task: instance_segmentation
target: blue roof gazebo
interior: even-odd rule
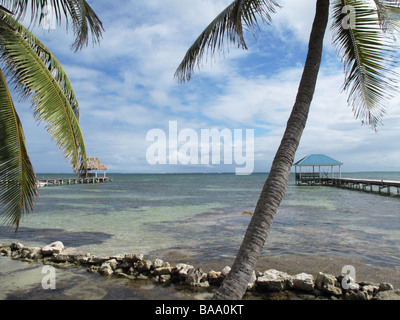
[[[331,179],[334,175],[334,168],[337,167],[339,168],[339,177],[341,177],[341,167],[343,163],[323,154],[311,154],[294,163],[295,168],[296,180],[297,184],[305,182],[308,183],[314,183],[320,181],[321,178],[328,178],[328,172],[321,172],[321,168],[330,167],[331,171]]]

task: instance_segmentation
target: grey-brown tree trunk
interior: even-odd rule
[[[274,159],[268,178],[264,185],[253,215],[248,227],[243,241],[229,274],[212,299],[218,300],[237,300],[242,298],[255,268],[261,251],[268,236],[275,215],[285,193],[296,151],[306,124],[310,106],[314,93],[322,56],[323,42],[329,14],[329,0],[317,0],[316,11],[309,42],[308,53],[305,64],[295,103],[288,121],[286,129],[280,145]]]

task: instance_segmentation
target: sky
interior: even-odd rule
[[[315,0],[280,0],[282,8],[278,10],[269,26],[262,26],[255,37],[251,32],[245,35],[248,51],[227,44],[223,53],[205,57],[200,69],[196,69],[190,82],[180,83],[173,76],[187,50],[208,24],[229,4],[232,0],[182,0],[112,1],[88,1],[103,23],[105,30],[100,44],[88,47],[76,53],[69,48],[75,38],[73,32],[60,25],[50,31],[37,26],[33,31],[62,63],[73,85],[81,109],[80,124],[84,137],[88,157],[98,157],[111,173],[226,172],[232,172],[245,165],[235,157],[230,161],[222,157],[219,164],[212,163],[212,159],[185,164],[179,152],[201,150],[211,144],[201,139],[203,131],[215,129],[232,134],[232,150],[239,146],[251,146],[251,135],[246,136],[246,131],[254,134],[254,151],[245,155],[249,163],[254,161],[253,172],[268,172],[281,139],[295,98],[307,51],[308,40],[315,11]],[[331,20],[326,33],[324,52],[319,77],[306,128],[297,151],[295,161],[313,153],[325,154],[344,163],[341,171],[400,171],[400,96],[395,96],[387,107],[383,122],[376,132],[356,118],[347,103],[347,94],[341,91],[344,79],[343,66],[332,42]],[[72,173],[71,167],[45,129],[45,125],[34,120],[29,101],[22,102],[15,96],[15,102],[25,133],[29,155],[37,173]],[[166,155],[166,164],[152,164],[149,154],[156,146],[160,153],[152,155]],[[191,136],[179,142],[177,148],[171,142],[174,136],[190,132]],[[241,132],[243,136],[237,140],[234,134]],[[163,140],[167,149],[161,149]]]

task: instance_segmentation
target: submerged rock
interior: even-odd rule
[[[354,290],[350,290],[346,291],[345,296],[344,298],[347,300],[368,300],[368,296],[367,296],[366,292],[361,291],[361,290],[356,289]]]
[[[262,276],[258,277],[256,281],[256,291],[282,291],[290,289],[293,285],[293,282],[291,276],[284,272],[279,271],[274,269],[269,269],[264,272]]]
[[[314,277],[310,274],[305,273],[302,273],[292,276],[293,288],[295,290],[302,291],[311,292],[313,291],[315,286],[314,281]]]
[[[172,267],[157,267],[159,268],[155,268],[153,274],[156,276],[166,275],[170,275],[172,271]]]
[[[152,266],[152,262],[149,260],[142,260],[136,263],[136,269],[141,273],[147,272],[151,270]]]
[[[377,292],[378,294],[379,289],[379,285],[370,285],[372,284],[364,286],[363,286],[361,290],[365,293],[367,300],[371,299]]]
[[[170,275],[160,275],[158,278],[158,282],[161,283],[166,283],[170,281],[171,277]]]
[[[204,283],[207,278],[207,274],[203,272],[203,270],[199,268],[198,269],[192,268],[188,270],[188,271],[185,278],[185,283],[190,286],[202,286],[201,282],[202,283],[203,281]]]
[[[37,247],[30,248],[28,247],[24,247],[20,250],[21,254],[20,256],[21,258],[32,259],[39,259],[42,257],[41,248]]]
[[[181,280],[185,280],[187,274],[189,270],[194,269],[194,266],[182,263],[178,263],[180,264],[177,264],[173,271],[173,274],[178,276],[180,279]]]
[[[15,242],[13,243],[12,243],[10,247],[12,251],[17,251],[21,250],[24,246],[24,245],[20,243]]]
[[[154,269],[163,267],[164,263],[163,260],[159,259],[156,259],[153,264],[153,267]]]
[[[376,300],[400,300],[400,292],[392,290],[388,290],[386,291],[381,291],[373,298]]]
[[[225,277],[221,276],[221,272],[217,272],[217,271],[212,270],[208,272],[207,276],[208,282],[212,285],[214,285],[219,286],[222,282],[224,278]]]
[[[338,296],[342,295],[342,290],[335,276],[319,272],[315,282],[316,287],[323,292],[333,295]]]
[[[119,277],[131,280],[136,280],[136,277],[131,275],[126,274],[122,272],[115,272],[115,274]]]
[[[99,267],[94,265],[92,265],[86,270],[90,273],[97,273],[99,269]]]
[[[0,255],[7,256],[11,256],[11,252],[12,252],[10,247],[4,246],[3,245],[0,249]]]
[[[379,287],[379,291],[395,290],[394,289],[394,288],[392,284],[388,283],[384,282],[386,283],[380,283]]]
[[[98,270],[99,273],[104,276],[109,276],[113,274],[113,272],[114,272],[110,262],[108,261],[102,264]]]
[[[143,260],[143,254],[126,254],[124,257],[124,261],[133,263],[136,262]]]
[[[110,259],[108,258],[110,257],[100,256],[91,256],[87,259],[87,263],[96,265],[100,265]]]
[[[223,268],[221,272],[221,275],[225,277],[228,275],[231,270],[231,267],[227,266]]]
[[[43,256],[49,256],[55,253],[57,254],[61,252],[64,248],[64,246],[62,242],[60,241],[56,241],[46,246],[42,247],[41,252]]]
[[[208,280],[208,275],[200,268],[196,269],[194,266],[182,263],[176,265],[176,267],[172,270],[171,275],[172,276],[171,281],[175,282],[179,282],[193,287],[209,286]]]
[[[74,262],[87,263],[89,260],[90,254],[86,254],[74,248],[68,248],[64,250],[63,250],[59,253],[54,253],[51,258],[52,261],[59,262]]]

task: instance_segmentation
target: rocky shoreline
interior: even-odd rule
[[[162,285],[179,285],[198,290],[215,290],[222,282],[231,269],[227,266],[220,271],[212,270],[208,272],[185,263],[179,263],[173,266],[166,262],[159,259],[152,261],[148,260],[141,254],[129,254],[109,256],[98,256],[78,251],[74,248],[65,248],[62,242],[57,241],[43,247],[28,247],[15,242],[10,245],[0,245],[0,255],[29,262],[41,262],[46,265],[51,265],[58,268],[83,267],[90,273],[98,273],[105,277],[118,277],[134,281],[141,280],[147,280]],[[393,285],[389,283],[382,283],[356,282],[347,275],[336,276],[320,272],[315,278],[312,274],[302,273],[291,275],[274,269],[270,269],[263,272],[254,272],[246,293],[245,300],[249,295],[274,300],[400,300],[400,291],[394,289]]]

